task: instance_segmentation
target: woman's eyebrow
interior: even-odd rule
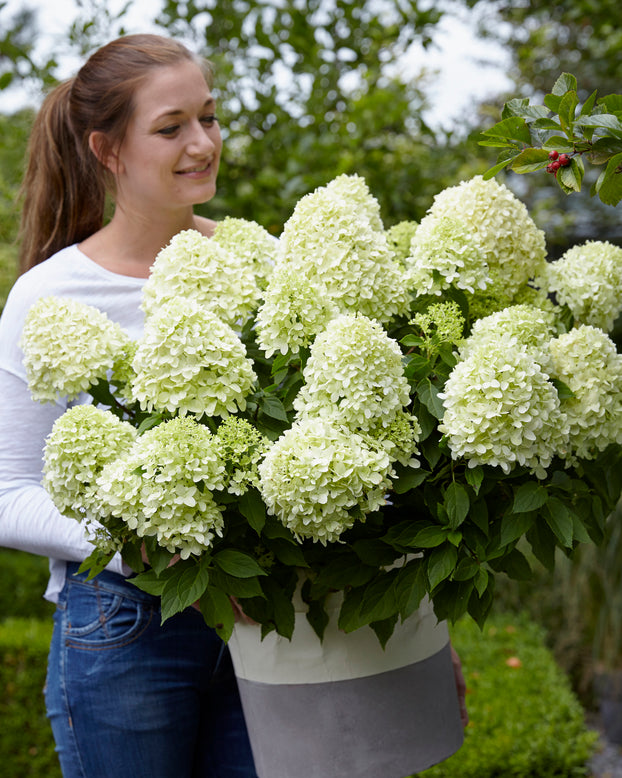
[[[185,111],[178,109],[169,109],[171,110],[166,110],[156,116],[156,121],[167,117],[171,117],[181,115],[185,113]],[[205,102],[202,107],[204,109],[215,105],[215,99],[210,96]]]

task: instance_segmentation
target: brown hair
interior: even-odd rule
[[[75,77],[59,85],[46,97],[34,122],[29,144],[27,167],[22,188],[23,199],[21,233],[20,271],[25,271],[62,248],[85,239],[103,226],[106,190],[111,190],[112,182],[110,173],[89,148],[89,138],[92,132],[100,131],[105,139],[106,148],[100,149],[102,158],[122,141],[134,108],[134,94],[153,69],[189,60],[200,66],[211,87],[211,70],[209,64],[197,57],[182,44],[165,37],[144,34],[124,36],[107,44],[92,54]]]

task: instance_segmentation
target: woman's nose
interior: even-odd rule
[[[192,153],[210,153],[217,148],[220,135],[217,126],[206,128],[202,123],[198,122],[192,124],[191,133],[188,144],[188,150]]]

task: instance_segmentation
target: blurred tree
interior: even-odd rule
[[[398,59],[414,41],[429,45],[441,13],[436,7],[407,0],[397,2],[340,0],[257,2],[250,0],[184,2],[168,0],[158,22],[174,35],[195,40],[215,65],[219,114],[226,141],[218,197],[209,208],[217,217],[226,213],[254,219],[277,231],[299,197],[343,172],[363,175],[380,202],[385,223],[421,218],[435,193],[448,183],[454,183],[467,156],[464,144],[448,135],[439,138],[420,118],[425,99],[417,83],[406,83],[399,74]]]

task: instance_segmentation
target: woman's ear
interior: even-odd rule
[[[89,136],[89,147],[91,151],[102,165],[115,175],[120,172],[120,164],[118,156],[112,149],[104,132],[98,131],[93,131]]]

